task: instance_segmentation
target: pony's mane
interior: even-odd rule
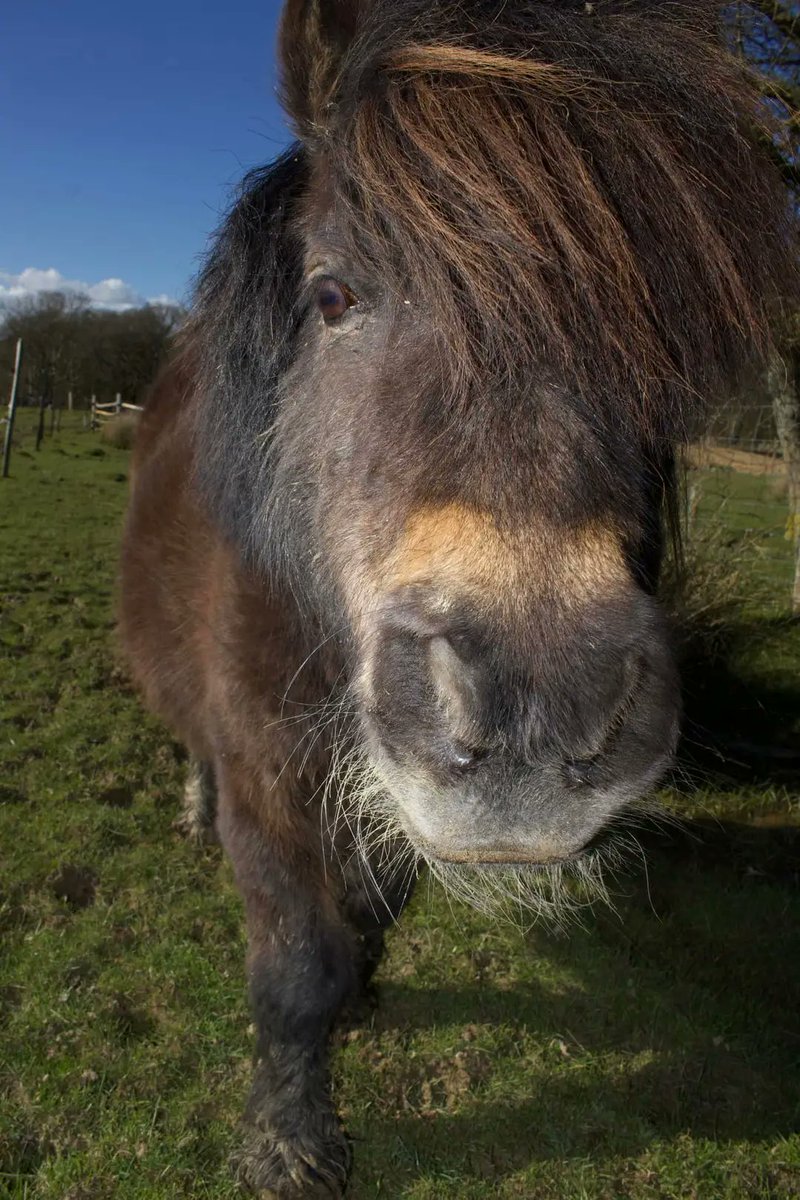
[[[302,248],[297,234],[295,216],[300,201],[308,188],[308,162],[302,147],[294,144],[268,167],[251,171],[242,182],[240,194],[218,233],[197,282],[192,312],[180,335],[180,351],[197,383],[201,416],[195,423],[198,481],[217,520],[251,558],[256,557],[254,519],[258,504],[257,488],[264,472],[264,436],[275,417],[281,378],[293,361],[300,318],[297,301],[301,280]]]
[[[680,436],[683,417],[766,342],[769,310],[794,259],[788,204],[759,144],[755,94],[741,67],[725,50],[717,25],[719,5],[708,0],[629,0],[591,4],[547,0],[467,5],[441,0],[378,0],[365,6],[364,26],[331,84],[324,122],[306,137],[329,162],[355,252],[405,297],[429,307],[456,393],[465,397],[479,379],[519,377],[536,368],[629,420],[636,413],[649,432]]]

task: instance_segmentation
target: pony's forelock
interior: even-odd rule
[[[391,37],[366,32],[347,58],[328,102],[326,124],[313,149],[337,187],[353,250],[400,294],[427,307],[454,392],[462,397],[488,378],[519,380],[535,367],[650,435],[681,436],[688,416],[767,341],[770,311],[787,280],[790,251],[789,212],[755,137],[757,114],[752,90],[742,71],[710,33],[712,4],[700,0],[693,6],[634,0],[624,5],[564,6],[543,3],[511,4],[480,37],[448,34],[449,3],[432,4],[425,25],[402,20],[416,6],[399,2],[390,18]],[[434,30],[440,13],[441,40],[416,40]],[[382,4],[368,5],[378,27]]]

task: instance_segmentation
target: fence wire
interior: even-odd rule
[[[686,452],[685,529],[690,561],[712,558],[718,563],[720,584],[735,589],[743,602],[771,614],[790,612],[796,559],[789,511],[787,470],[776,433],[772,406],[765,404],[717,421],[704,439],[691,445]]]

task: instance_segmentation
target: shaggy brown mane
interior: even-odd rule
[[[716,28],[718,5],[701,0],[689,4],[639,0],[610,4],[508,3],[465,38],[463,5],[368,5],[365,30],[328,89],[324,122],[304,134],[329,162],[352,231],[353,251],[403,296],[435,313],[442,355],[459,396],[466,397],[477,377],[518,378],[533,365],[628,421],[635,415],[651,433],[680,434],[684,417],[767,339],[768,308],[786,282],[791,249],[788,206],[776,196],[777,180],[754,143],[755,95],[742,69],[725,51]]]

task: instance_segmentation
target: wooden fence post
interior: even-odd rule
[[[45,428],[45,413],[46,407],[45,394],[43,391],[39,400],[39,415],[36,438],[35,447],[37,453],[40,449],[44,438]]]
[[[9,463],[17,399],[18,387],[23,348],[22,338],[18,338],[16,343],[15,362],[8,408],[3,454],[2,477],[6,478],[9,473]]]
[[[91,400],[91,408],[90,429],[94,430],[97,426],[96,409],[96,395],[92,393]]]

